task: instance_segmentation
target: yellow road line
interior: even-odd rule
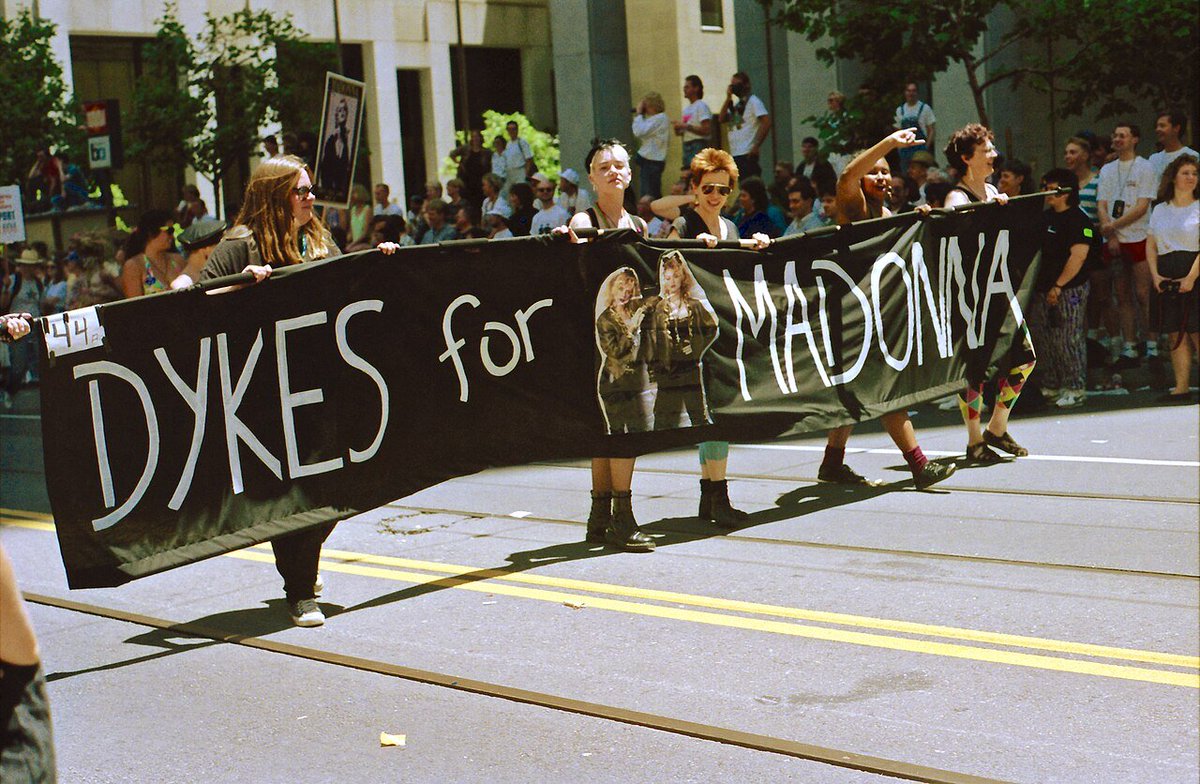
[[[675,620],[881,648],[1003,664],[1200,689],[1200,675],[1094,662],[873,634],[769,620],[632,602],[495,583],[482,584],[468,578],[430,575],[326,560],[320,563],[323,570],[353,574],[415,584],[443,583],[451,587],[482,593],[533,599],[556,603],[582,604],[587,607]],[[232,557],[263,563],[274,563],[273,555],[265,552],[249,550],[227,554]]]
[[[1055,652],[1200,669],[1200,657],[1114,647],[895,620],[803,609],[712,597],[515,572],[502,569],[477,569],[465,566],[367,554],[326,548],[322,555],[345,561],[431,571],[459,576],[468,575],[473,579],[494,579],[553,588],[560,588],[694,606],[710,609],[747,613],[929,636]]]
[[[479,569],[467,566],[424,561],[326,548],[322,553],[324,558],[335,558],[352,565],[362,563],[422,570],[452,576],[448,578],[383,570],[376,575],[394,579],[396,574],[406,574],[404,581],[425,584],[444,579],[454,587],[467,587],[473,582],[487,583],[481,590],[499,593],[493,580],[687,605],[714,610],[737,612],[927,636],[1052,652],[1190,668],[1200,668],[1200,657],[1098,645],[969,629],[819,611],[580,580],[514,572],[502,569]],[[53,524],[1,516],[1,524],[53,532]],[[49,520],[50,516],[34,512],[0,509],[0,513],[27,515]],[[326,561],[324,566],[334,571],[349,571],[330,562]],[[563,594],[566,598],[553,601],[574,601],[580,598],[577,594]],[[272,562],[272,556],[247,557],[252,560]],[[595,606],[602,600],[586,597],[588,605]],[[232,557],[244,557],[253,553],[228,553]],[[256,545],[253,549],[266,550],[270,545]],[[638,606],[627,602],[618,602],[626,612],[625,605]],[[983,649],[966,647],[973,652]]]

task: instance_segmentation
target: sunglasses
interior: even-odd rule
[[[706,195],[711,195],[714,191],[727,196],[732,190],[732,186],[712,183],[708,183],[701,186],[701,192]]]
[[[314,188],[310,186],[301,186],[292,189],[294,194],[303,199],[304,199],[314,192]]]

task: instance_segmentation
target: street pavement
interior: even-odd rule
[[[634,480],[635,511],[659,545],[653,554],[631,554],[582,543],[590,473],[584,461],[496,469],[445,483],[340,523],[323,556],[325,627],[301,630],[290,625],[268,546],[255,547],[107,590],[68,591],[42,483],[35,395],[27,391],[0,424],[0,536],[28,596],[49,680],[61,782],[870,782],[894,780],[1194,783],[1200,775],[1200,430],[1196,407],[1155,407],[1152,392],[1090,399],[1083,409],[1014,414],[1010,429],[1032,456],[989,468],[964,468],[931,492],[915,492],[898,453],[877,426],[861,427],[847,463],[887,484],[872,490],[815,484],[823,439],[814,437],[731,448],[732,497],[752,517],[729,535],[695,520],[698,467],[693,449],[642,457]],[[949,461],[966,443],[959,415],[922,405],[913,416],[926,454]],[[380,732],[406,736],[402,747],[381,747]]]

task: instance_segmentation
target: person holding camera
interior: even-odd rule
[[[1175,383],[1171,391],[1158,400],[1165,403],[1186,404],[1192,402],[1189,387],[1191,353],[1200,349],[1200,304],[1195,287],[1200,267],[1200,158],[1185,154],[1177,157],[1168,165],[1162,178],[1148,228],[1147,263],[1154,288],[1151,303],[1151,324],[1168,335]]]
[[[636,162],[639,178],[639,197],[650,196],[653,200],[662,197],[662,177],[664,172],[670,132],[670,122],[665,112],[665,102],[658,92],[649,92],[633,110],[632,131],[640,144],[636,156]]]
[[[1139,361],[1137,346],[1137,321],[1139,313],[1143,324],[1147,326],[1146,357],[1157,357],[1157,336],[1149,332],[1149,303],[1151,276],[1146,261],[1146,241],[1150,202],[1156,194],[1157,186],[1150,163],[1135,152],[1141,133],[1135,124],[1120,121],[1115,127],[1112,136],[1112,148],[1118,158],[1104,165],[1100,172],[1097,199],[1100,230],[1105,243],[1105,261],[1118,260],[1114,272],[1120,323],[1124,344],[1119,361],[1119,365],[1136,366]]]
[[[730,123],[729,138],[730,151],[742,178],[759,177],[763,174],[759,158],[760,147],[772,128],[772,119],[761,99],[752,93],[750,78],[744,71],[734,74],[728,87],[726,99],[719,113],[719,122]]]

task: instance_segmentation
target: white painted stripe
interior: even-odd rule
[[[1200,468],[1200,461],[1166,460],[1089,456],[1043,455],[1030,455],[1018,459],[1019,462],[1034,461],[1069,462],[1130,465],[1181,467]],[[730,447],[737,449],[824,452],[826,446],[783,444],[751,444],[741,445],[735,444]],[[878,449],[856,448],[846,448],[846,454],[856,453],[898,455],[896,447]],[[962,456],[963,452],[936,450],[922,450],[926,456],[937,457]]]
[[[42,416],[38,415],[2,414],[4,415],[0,415],[0,420],[4,419],[21,420],[40,420]]]

